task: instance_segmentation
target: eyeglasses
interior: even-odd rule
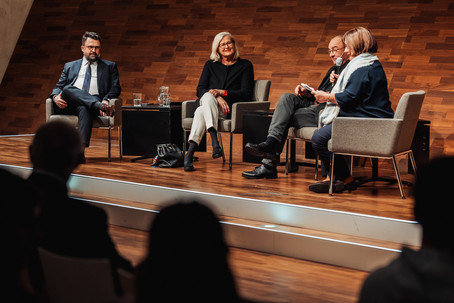
[[[100,46],[84,46],[87,48],[91,51],[94,50],[99,50],[100,48]]]
[[[228,42],[222,43],[219,45],[219,48],[223,49],[224,48],[229,47],[235,42],[231,41],[226,41]]]
[[[336,53],[341,50],[345,49],[345,47],[340,48],[334,47],[336,48],[330,49],[327,50],[328,54],[335,53]]]

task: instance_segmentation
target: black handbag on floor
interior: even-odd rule
[[[167,168],[178,167],[183,167],[184,157],[183,153],[177,145],[172,143],[167,144],[157,144],[157,156],[153,160],[153,167]]]

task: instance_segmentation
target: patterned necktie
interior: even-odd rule
[[[88,92],[89,92],[91,79],[91,65],[92,64],[88,63],[87,67],[83,84],[82,90]]]

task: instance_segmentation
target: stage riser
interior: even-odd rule
[[[399,243],[419,247],[421,239],[421,228],[416,222],[330,210],[268,201],[221,195],[151,185],[77,175],[72,175],[69,184],[71,189],[74,193],[87,194],[122,200],[146,203],[158,206],[162,206],[176,200],[201,200],[211,205],[218,215],[265,222],[272,224],[298,227],[374,239]]]
[[[398,255],[400,251],[378,247],[362,245],[355,243],[305,235],[252,226],[235,224],[221,221],[224,230],[227,242],[230,246],[259,251],[272,254],[318,262],[366,271],[371,271],[376,268],[384,265],[388,263]],[[120,206],[107,203],[85,200],[94,205],[103,208],[108,214],[110,224],[143,230],[149,230],[149,226],[157,211]]]
[[[421,226],[415,222],[339,211],[252,199],[221,195],[130,182],[79,175],[72,175],[69,181],[69,188],[74,194],[92,195],[120,200],[140,202],[155,205],[159,207],[176,200],[200,200],[209,203],[219,215],[265,222],[272,224],[298,227],[380,240],[415,246],[419,246],[421,241]],[[4,165],[4,167],[15,171],[25,177],[32,171],[28,168]]]

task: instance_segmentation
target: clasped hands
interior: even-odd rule
[[[214,94],[212,95],[216,97],[220,110],[225,114],[226,114],[230,113],[230,109],[228,104],[222,96],[223,96],[225,91],[221,89],[211,89],[210,88],[209,93]]]

